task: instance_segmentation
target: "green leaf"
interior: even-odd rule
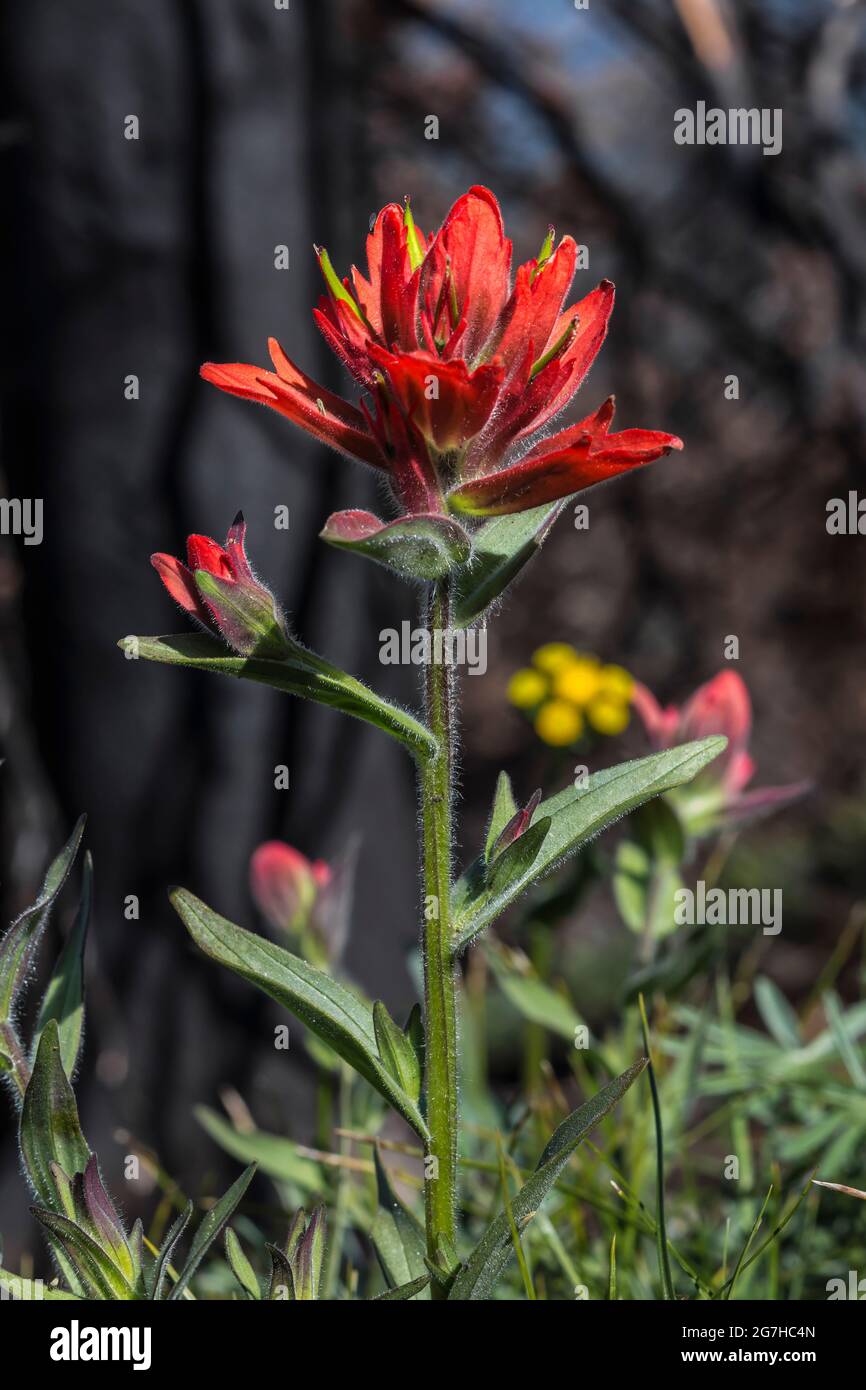
[[[498,984],[505,996],[521,1016],[572,1042],[581,1021],[568,999],[538,978],[527,958],[522,958],[523,969],[515,968],[515,953],[498,947],[487,951],[486,955]]]
[[[296,1016],[331,1047],[392,1104],[422,1138],[427,1139],[427,1127],[416,1104],[397,1083],[379,1057],[371,1004],[336,980],[264,938],[240,928],[217,914],[185,889],[175,889],[169,897],[197,945],[210,956],[262,990]]]
[[[111,1259],[88,1233],[67,1217],[56,1212],[33,1206],[31,1212],[63,1248],[93,1297],[102,1300],[134,1300],[138,1295]]]
[[[526,1227],[557,1180],[575,1149],[617,1103],[646,1066],[647,1058],[642,1058],[565,1119],[548,1142],[531,1176],[511,1200],[512,1217],[520,1233]],[[513,1252],[511,1230],[508,1216],[503,1211],[492,1222],[466,1263],[456,1276],[449,1295],[451,1300],[482,1300],[488,1298]]]
[[[829,989],[822,995],[822,1001],[829,1026],[840,1056],[853,1083],[861,1091],[866,1090],[866,1071],[848,1033],[843,1008],[837,994]]]
[[[268,1301],[295,1301],[294,1277],[291,1266],[283,1251],[271,1243],[265,1243],[271,1259],[271,1274],[268,1293]]]
[[[31,1076],[22,1105],[19,1137],[22,1156],[28,1175],[40,1202],[53,1211],[63,1211],[50,1166],[54,1162],[70,1177],[85,1170],[91,1152],[81,1130],[75,1097],[62,1062],[59,1032],[56,1020],[50,1020],[41,1035]]]
[[[638,999],[643,1039],[648,1058],[647,1067],[650,1086],[656,1143],[656,1246],[662,1294],[665,1301],[674,1301],[675,1294],[669,1253],[665,1209],[664,1138],[661,1104],[650,1045],[649,1028],[643,996],[639,995]]]
[[[291,1262],[294,1281],[295,1298],[299,1301],[313,1301],[318,1299],[320,1283],[325,1251],[326,1216],[324,1205],[319,1205],[312,1213],[303,1235],[297,1243]]]
[[[455,950],[462,950],[526,890],[611,823],[653,797],[688,782],[722,751],[726,744],[724,737],[713,737],[667,750],[596,773],[582,790],[571,786],[542,802],[537,811],[539,822],[550,817],[550,826],[538,853],[522,874],[495,891],[485,885],[479,892],[477,864],[471,867],[455,887],[455,903],[459,905],[454,924]]]
[[[508,773],[502,770],[498,775],[493,805],[485,839],[484,858],[489,861],[491,851],[502,831],[518,810]]]
[[[421,1225],[402,1203],[394,1190],[387,1172],[383,1164],[377,1147],[375,1151],[378,1208],[371,1230],[371,1238],[386,1280],[392,1290],[405,1285],[426,1275],[425,1259],[426,1243]]]
[[[426,1273],[406,1284],[387,1290],[369,1301],[399,1300],[403,1301],[413,1299],[427,1288],[431,1281],[431,1276]]]
[[[75,923],[64,945],[42,1000],[36,1026],[38,1038],[52,1019],[57,1022],[63,1066],[70,1079],[75,1069],[81,1043],[84,1016],[83,965],[84,952],[91,912],[93,868],[90,852],[85,855],[81,897]]]
[[[523,512],[494,518],[483,523],[473,535],[472,557],[455,578],[454,627],[466,627],[478,619],[490,605],[499,598],[524,566],[537,553],[568,499]]]
[[[167,1301],[168,1289],[165,1283],[173,1253],[193,1214],[193,1205],[190,1201],[176,1219],[165,1236],[156,1259],[153,1273],[150,1297],[152,1301]]]
[[[432,581],[446,576],[469,559],[471,548],[470,537],[459,522],[441,515],[411,515],[386,524],[366,511],[346,511],[331,515],[320,534],[321,538],[337,548],[358,553],[406,578]]]
[[[534,864],[550,829],[551,821],[549,817],[543,817],[534,823],[500,853],[496,857],[488,867],[486,883],[486,894],[494,899],[506,895],[513,884],[521,882]]]
[[[618,846],[613,873],[614,896],[622,919],[631,930],[652,940],[660,940],[676,930],[677,893],[684,887],[680,867],[686,853],[685,837],[679,818],[669,803],[659,797],[639,808],[630,819],[628,837]]]
[[[192,1241],[186,1261],[168,1296],[169,1301],[175,1301],[181,1297],[209,1248],[242,1199],[256,1170],[255,1164],[250,1164],[202,1220]]]
[[[406,711],[378,696],[359,681],[309,653],[307,660],[287,659],[280,661],[262,657],[245,658],[234,654],[216,637],[201,633],[159,637],[126,637],[117,644],[131,657],[248,679],[294,695],[324,704],[372,724],[401,742],[417,756],[429,756],[436,752],[436,740],[420,721]]]
[[[677,894],[685,886],[677,865],[655,861],[642,845],[627,839],[618,846],[614,862],[613,887],[617,907],[624,922],[636,934],[648,936],[650,940],[658,941],[677,930]]]
[[[203,1106],[194,1108],[195,1118],[222,1149],[242,1163],[256,1163],[262,1172],[279,1182],[293,1183],[306,1192],[317,1194],[321,1191],[323,1180],[322,1170],[319,1164],[299,1153],[297,1144],[281,1136],[256,1129],[249,1132],[240,1132],[219,1114]]]
[[[19,989],[27,973],[38,938],[48,919],[49,914],[70,872],[82,840],[86,819],[82,816],[78,821],[67,844],[48,869],[40,895],[35,904],[23,912],[11,925],[0,942],[0,1023],[10,1019]]]
[[[257,1300],[261,1300],[261,1292],[256,1274],[232,1228],[226,1227],[224,1238],[226,1257],[230,1267],[244,1293],[250,1298]]]
[[[756,1006],[769,1033],[783,1048],[799,1049],[803,1042],[796,1013],[782,992],[772,980],[765,976],[757,976],[754,983],[754,996]]]
[[[379,1056],[392,1077],[411,1100],[417,1104],[421,1091],[421,1067],[413,1042],[396,1024],[381,1001],[376,1001],[373,1006],[373,1022]]]

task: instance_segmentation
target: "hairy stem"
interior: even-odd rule
[[[429,727],[437,742],[436,752],[420,761],[424,894],[423,948],[425,991],[425,1090],[430,1137],[425,1168],[425,1204],[428,1257],[436,1262],[440,1242],[455,1242],[457,1166],[457,1043],[456,974],[452,951],[450,907],[452,831],[452,771],[455,754],[449,667],[444,660],[436,662],[435,631],[448,632],[452,605],[447,581],[441,581],[433,590],[427,613],[427,626],[431,642],[431,658],[426,668],[426,690]],[[439,1291],[434,1282],[434,1299]]]

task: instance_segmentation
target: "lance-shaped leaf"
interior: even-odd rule
[[[313,1301],[318,1299],[320,1282],[325,1249],[326,1218],[324,1205],[319,1205],[313,1212],[302,1236],[297,1242],[290,1262],[293,1274],[295,1298],[299,1301]]]
[[[134,1286],[136,1279],[135,1260],[118,1213],[102,1181],[95,1153],[91,1153],[83,1173],[77,1173],[71,1182],[76,1220],[93,1238],[104,1252],[109,1256],[128,1282]]]
[[[511,1200],[511,1218],[520,1233],[536,1213],[577,1147],[622,1097],[646,1066],[648,1059],[642,1058],[565,1119],[548,1142],[531,1176]],[[507,1212],[501,1212],[492,1222],[454,1281],[449,1294],[450,1300],[483,1300],[488,1298],[514,1250],[511,1224]]]
[[[425,1262],[426,1245],[424,1233],[420,1224],[399,1199],[383,1164],[377,1147],[375,1151],[378,1208],[371,1230],[371,1236],[384,1276],[392,1290],[423,1278],[427,1273]],[[429,1290],[424,1297],[429,1299]]]
[[[498,776],[492,809],[485,839],[485,859],[489,861],[494,846],[502,832],[518,811],[509,776],[505,771],[501,771]]]
[[[367,511],[353,510],[332,514],[320,534],[321,538],[335,547],[356,552],[390,569],[406,579],[435,580],[445,576],[466,563],[472,550],[470,537],[460,524],[445,516],[433,514],[417,514],[386,523]]]
[[[305,660],[295,658],[279,660],[258,656],[247,658],[234,654],[216,637],[201,633],[162,637],[128,636],[118,644],[129,657],[244,678],[336,709],[372,724],[401,742],[417,757],[429,756],[436,751],[436,740],[422,723],[410,713],[378,696],[361,682],[309,653]]]
[[[168,1301],[175,1301],[183,1295],[191,1279],[211,1245],[235,1210],[246,1191],[256,1170],[255,1165],[251,1163],[202,1220],[191,1243],[187,1258],[168,1296]]]
[[[75,1097],[62,1062],[57,1020],[50,1020],[40,1038],[32,1073],[22,1104],[19,1139],[22,1157],[30,1180],[41,1203],[53,1211],[63,1212],[63,1205],[56,1186],[51,1165],[56,1164],[69,1176],[84,1172],[92,1154],[81,1130]]]
[[[102,1300],[134,1300],[138,1295],[111,1258],[90,1235],[75,1222],[58,1213],[34,1206],[31,1212],[63,1248],[92,1297]]]
[[[321,1191],[323,1179],[322,1169],[317,1162],[303,1155],[298,1144],[282,1136],[255,1129],[248,1131],[237,1130],[222,1116],[206,1107],[198,1106],[193,1112],[197,1120],[218,1145],[243,1164],[255,1162],[260,1170],[280,1182],[291,1183],[313,1194]]]
[[[519,874],[483,884],[476,861],[455,887],[455,949],[460,951],[533,884],[609,825],[651,798],[688,782],[722,751],[727,741],[722,737],[709,737],[593,774],[583,790],[570,787],[542,802],[528,835],[545,820],[550,822],[537,853]],[[511,848],[517,850],[520,839]]]
[[[36,1026],[38,1039],[50,1019],[56,1020],[58,1027],[62,1061],[68,1077],[73,1075],[80,1049],[84,1018],[83,959],[91,911],[93,868],[92,859],[89,852],[85,855],[81,897],[74,926],[65,943],[42,1000]]]
[[[541,546],[560,513],[567,503],[565,499],[556,503],[509,515],[493,518],[483,523],[474,534],[471,558],[456,577],[453,627],[466,627],[476,621],[503,593]]]
[[[414,1103],[418,1103],[421,1091],[421,1065],[414,1041],[394,1022],[382,1001],[376,1001],[373,1006],[373,1020],[379,1056],[393,1078]]]
[[[400,1086],[380,1058],[371,1004],[340,982],[272,942],[239,927],[214,912],[192,894],[181,888],[170,893],[171,901],[195,941],[206,954],[255,985],[295,1015],[384,1096],[422,1138],[427,1138],[427,1128],[416,1103]]]
[[[77,823],[67,844],[49,867],[39,896],[35,904],[20,915],[11,925],[0,942],[0,1022],[6,1022],[11,1017],[17,994],[31,964],[33,952],[53,906],[69,874],[82,840],[85,821],[83,815]]]
[[[169,1287],[166,1282],[173,1253],[193,1214],[193,1205],[190,1201],[176,1219],[165,1236],[156,1258],[152,1276],[150,1298],[154,1301],[166,1301]]]
[[[485,893],[494,900],[507,894],[512,884],[523,882],[537,860],[551,825],[550,817],[542,817],[491,859],[488,867]]]
[[[258,1278],[235,1233],[231,1228],[227,1226],[224,1236],[224,1242],[227,1261],[233,1273],[245,1296],[254,1300],[261,1300],[261,1293]]]

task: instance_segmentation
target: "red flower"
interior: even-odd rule
[[[720,734],[728,738],[725,751],[697,777],[684,794],[691,804],[699,802],[702,817],[708,813],[713,828],[740,823],[783,806],[803,795],[809,788],[807,781],[781,787],[745,790],[756,769],[748,750],[752,724],[751,702],[745,681],[733,670],[725,670],[699,688],[682,709],[672,706],[662,708],[648,689],[640,683],[635,684],[631,699],[654,745],[660,749]]]
[[[438,232],[427,239],[415,225],[410,208],[390,204],[380,212],[367,241],[367,276],[353,266],[350,277],[339,280],[324,249],[317,251],[328,291],[313,314],[324,336],[365,393],[358,408],[314,383],[287,359],[274,339],[270,343],[273,372],[242,364],[204,364],[200,374],[225,391],[272,406],[322,441],[387,473],[403,512],[435,517],[451,511],[478,516],[521,511],[558,499],[683,446],[674,435],[638,429],[610,435],[613,399],[578,424],[542,440],[520,458],[524,443],[568,404],[586,376],[604,340],[613,303],[614,286],[606,280],[579,302],[565,307],[576,261],[576,244],[567,235],[554,250],[552,228],[537,258],[519,266],[511,283],[511,243],[505,237],[499,205],[490,190],[475,186],[455,203]]]
[[[250,860],[250,885],[253,898],[266,920],[279,932],[299,939],[305,956],[324,968],[335,964],[343,950],[348,930],[348,919],[351,903],[355,853],[354,846],[333,866],[321,860],[310,861],[300,851],[281,841],[270,841],[258,846]]]
[[[285,656],[293,645],[287,635],[283,616],[269,590],[257,580],[250,567],[245,550],[245,521],[239,512],[228,533],[225,548],[203,535],[191,535],[187,542],[187,566],[171,555],[158,553],[151,556],[151,561],[169,594],[186,612],[206,629],[222,637],[234,650],[243,655]]]

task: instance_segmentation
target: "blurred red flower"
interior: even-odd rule
[[[808,781],[779,787],[744,790],[757,769],[748,749],[752,725],[751,701],[745,681],[733,670],[724,670],[697,690],[683,707],[661,706],[646,686],[636,682],[632,695],[632,701],[654,745],[660,749],[716,735],[724,735],[729,740],[726,749],[689,786],[684,794],[689,803],[706,802],[716,828],[720,822],[738,824],[788,804],[810,790]]]

